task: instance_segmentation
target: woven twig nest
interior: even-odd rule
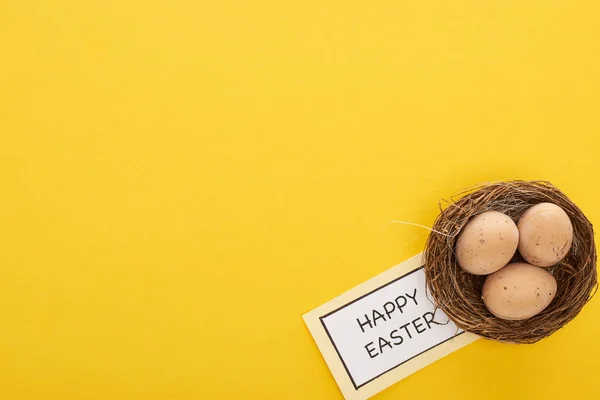
[[[435,305],[445,313],[459,328],[496,341],[518,343],[532,343],[550,335],[573,319],[597,290],[596,251],[592,225],[579,208],[551,183],[539,181],[508,181],[480,186],[460,194],[457,201],[452,200],[435,221],[424,252],[424,261],[427,284]],[[454,250],[459,233],[470,218],[483,212],[493,210],[505,213],[516,222],[525,210],[534,205],[543,202],[549,202],[560,206],[569,216],[573,225],[573,242],[571,250],[563,260],[547,270],[553,275],[559,285],[556,296],[545,310],[531,318],[518,321],[504,320],[496,317],[487,310],[481,297],[481,291],[485,276],[472,275],[459,268]],[[512,262],[525,261],[517,252]]]

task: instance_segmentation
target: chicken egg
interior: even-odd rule
[[[518,248],[520,253],[528,263],[541,267],[549,267],[555,264],[565,257],[571,247],[573,239],[573,227],[569,217],[563,209],[552,203],[541,203],[531,207],[522,215],[517,224],[520,234],[519,244]]]
[[[525,263],[513,263],[488,276],[485,281],[482,290],[482,298],[487,309],[498,318],[509,320],[522,320],[535,316],[546,308],[552,302],[557,290],[557,283],[555,279],[547,270]]]
[[[516,252],[519,240],[519,232],[516,225],[510,217],[498,211],[486,211],[472,218],[464,227],[458,238],[455,251],[458,263],[463,270],[476,275],[485,275],[495,272],[507,264]]]

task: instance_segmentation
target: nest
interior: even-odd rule
[[[457,201],[452,200],[435,221],[432,232],[428,238],[424,255],[425,274],[429,291],[436,306],[440,309],[461,329],[495,341],[517,343],[533,343],[552,334],[574,318],[597,290],[596,251],[592,225],[579,208],[551,183],[539,181],[512,181],[483,185],[462,193]],[[494,210],[505,213],[516,222],[527,208],[542,202],[549,202],[560,206],[569,216],[573,225],[573,242],[571,250],[561,262],[547,269],[557,281],[558,289],[554,299],[545,310],[531,318],[519,321],[510,321],[497,318],[487,310],[481,297],[481,288],[486,277],[469,274],[459,267],[454,251],[458,234],[471,217],[486,211]],[[525,261],[517,252],[511,262]]]

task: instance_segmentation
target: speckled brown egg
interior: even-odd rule
[[[571,247],[573,239],[573,227],[569,217],[563,209],[552,203],[540,203],[526,210],[519,220],[518,227],[520,234],[519,246],[518,247],[520,253],[528,263],[541,267],[548,267],[553,265],[560,261],[567,255]]]
[[[482,298],[487,309],[498,318],[509,320],[522,320],[535,316],[546,308],[552,302],[557,290],[557,283],[555,279],[547,270],[525,263],[513,263],[488,276],[485,281],[482,290]]]
[[[516,252],[519,240],[519,232],[516,225],[509,216],[497,211],[487,211],[472,218],[463,228],[458,238],[455,251],[458,263],[462,269],[470,273],[478,275],[485,275],[495,272],[507,264]]]

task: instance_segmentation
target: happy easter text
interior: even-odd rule
[[[367,343],[364,347],[370,358],[374,358],[387,351],[392,350],[395,346],[399,346],[417,336],[433,328],[434,313],[426,311],[423,315],[401,325],[396,325],[394,329],[389,332],[387,336],[379,336],[377,340]],[[397,297],[392,301],[387,301],[379,308],[371,311],[356,319],[357,324],[360,329],[364,333],[386,322],[399,319],[407,308],[418,306],[416,287],[412,293],[405,293]]]

